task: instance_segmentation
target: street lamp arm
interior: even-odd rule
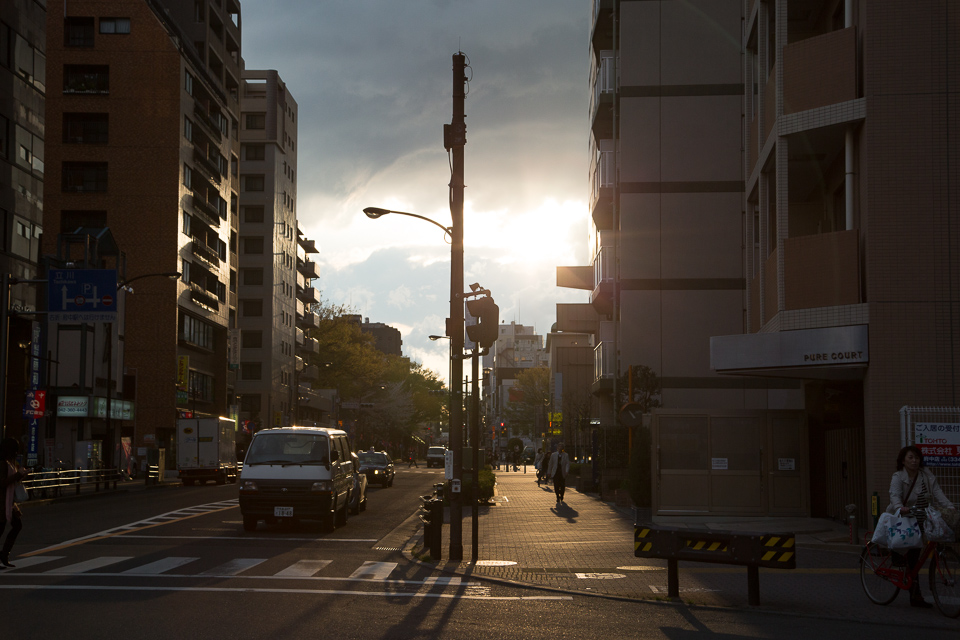
[[[156,277],[179,278],[183,274],[180,272],[159,272],[155,273],[143,274],[127,280],[122,280],[117,284],[121,286],[126,286],[138,280],[150,277]]]
[[[376,219],[390,213],[417,218],[428,222],[442,229],[447,235],[452,237],[452,227],[447,227],[432,219],[418,214],[373,207],[368,207],[362,210],[370,219]]]

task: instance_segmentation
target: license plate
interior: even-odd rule
[[[293,517],[293,507],[274,507],[274,517]]]

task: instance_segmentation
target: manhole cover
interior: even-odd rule
[[[499,560],[479,560],[475,563],[477,567],[478,566],[507,566],[516,565],[517,563],[513,561]]]

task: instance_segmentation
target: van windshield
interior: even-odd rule
[[[329,464],[329,452],[328,441],[325,436],[317,434],[262,433],[256,436],[250,446],[244,461],[244,465],[271,464]]]

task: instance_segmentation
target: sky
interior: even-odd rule
[[[450,226],[449,193],[450,159],[443,147],[442,129],[452,118],[452,56],[461,50],[467,57],[464,235],[464,284],[478,283],[492,292],[504,321],[532,326],[544,337],[556,319],[556,303],[588,301],[587,292],[556,287],[556,266],[588,264],[589,37],[591,0],[248,0],[242,3],[242,54],[248,69],[276,69],[298,105],[297,216],[304,235],[317,241],[319,278],[313,282],[325,302],[347,305],[367,319],[396,327],[402,333],[403,353],[447,379],[449,341],[429,341],[429,334],[444,334],[444,319],[449,315],[450,247],[441,229],[415,218],[393,215],[370,221],[361,210],[373,206],[420,214]]]

